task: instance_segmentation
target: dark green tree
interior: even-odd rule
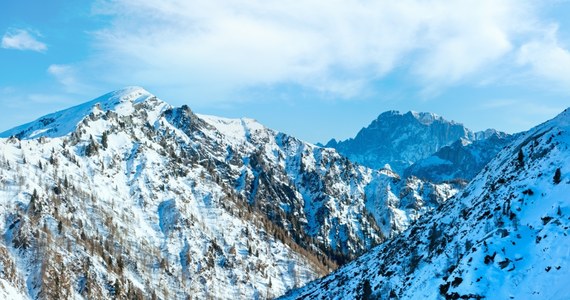
[[[104,133],[103,131],[101,142],[103,148],[106,149],[108,146],[108,135],[106,131]]]
[[[85,151],[86,156],[91,156],[96,154],[98,150],[98,147],[93,138],[91,136],[89,144],[86,146]]]
[[[429,243],[428,248],[430,253],[434,252],[438,246],[439,244],[439,239],[441,235],[441,233],[437,228],[437,224],[434,222],[429,232],[428,239],[429,239]]]
[[[554,184],[559,184],[561,181],[561,172],[560,168],[557,168],[554,175],[553,180]]]
[[[119,279],[116,279],[114,285],[114,292],[115,299],[119,299],[121,298],[120,296],[122,292],[121,285]]]
[[[32,214],[36,214],[38,209],[38,203],[39,197],[36,189],[34,189],[32,194],[30,200],[28,207],[28,212]]]
[[[523,165],[524,167],[524,154],[522,150],[522,149],[523,148],[519,149],[517,160],[518,160],[518,165],[522,167]]]
[[[363,291],[362,298],[363,300],[367,300],[372,299],[372,291],[369,279],[365,279],[363,283]]]

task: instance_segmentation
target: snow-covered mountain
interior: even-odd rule
[[[381,114],[368,126],[359,131],[356,137],[341,141],[331,140],[325,145],[336,149],[351,160],[374,169],[382,168],[387,164],[400,175],[405,169],[420,160],[430,156],[442,148],[462,139],[469,141],[483,140],[496,134],[504,137],[505,134],[490,130],[479,132],[474,132],[468,129],[462,124],[447,120],[433,113],[413,112],[401,113],[397,111],[388,111]]]
[[[7,298],[144,298],[183,299],[189,296],[197,298],[271,298],[313,280],[403,230],[424,213],[440,205],[458,190],[451,184],[431,184],[412,177],[403,181],[391,170],[373,170],[352,163],[333,149],[319,147],[267,128],[252,119],[229,119],[194,114],[187,106],[173,107],[141,88],[134,87],[110,93],[87,103],[49,115],[0,134],[0,231],[3,235],[0,244],[0,296]]]
[[[462,180],[467,182],[474,178],[501,150],[511,142],[514,136],[492,130],[488,130],[489,134],[478,140],[472,141],[462,138],[448,146],[443,147],[431,156],[420,160],[404,170],[403,177],[415,176],[433,182],[440,182],[458,180]]]
[[[507,299],[570,299],[570,238],[568,234],[570,220],[570,108],[557,117],[515,137],[514,141],[501,151],[467,187],[462,193],[449,200],[432,213],[426,214],[399,236],[386,242],[326,277],[289,293],[283,299]]]

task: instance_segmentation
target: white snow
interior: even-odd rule
[[[432,213],[421,218],[400,235],[386,242],[328,276],[287,294],[283,299],[309,298],[314,299],[351,299],[364,296],[364,284],[369,284],[372,298],[425,299],[459,298],[476,299],[570,299],[570,238],[568,234],[570,222],[570,114],[568,109],[555,118],[519,136],[507,147],[460,193]],[[559,167],[561,171],[560,183],[554,182],[554,175]],[[524,154],[523,163],[518,158],[519,148]]]
[[[8,249],[16,270],[13,275],[24,285],[11,285],[24,297],[36,298],[43,291],[41,275],[54,271],[70,283],[69,294],[76,298],[112,297],[115,289],[109,285],[119,279],[125,292],[129,285],[140,288],[147,299],[153,290],[160,298],[184,298],[188,295],[199,298],[231,299],[271,298],[303,285],[327,272],[322,265],[296,249],[292,236],[303,234],[314,244],[311,249],[320,254],[323,248],[338,250],[339,254],[352,257],[405,229],[417,217],[449,198],[455,190],[451,185],[430,185],[419,180],[405,181],[390,170],[373,170],[353,164],[333,150],[321,148],[267,128],[252,119],[229,119],[192,114],[189,110],[172,108],[141,88],[134,87],[111,93],[81,105],[49,115],[1,134],[0,146],[0,228],[6,237],[0,244]],[[44,268],[38,257],[47,260],[56,270]],[[282,228],[270,222],[284,214]],[[38,195],[34,211],[30,202],[35,189]],[[281,238],[270,231],[274,226],[282,229]],[[117,271],[119,258],[124,262],[123,271]],[[81,287],[87,282],[93,285],[89,290]],[[399,196],[405,192],[409,196],[402,201]],[[8,287],[5,294],[12,295],[14,290]],[[31,243],[24,250],[21,241]],[[105,134],[107,147],[102,146]]]

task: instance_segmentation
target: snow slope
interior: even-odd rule
[[[324,278],[313,282],[302,288],[288,293],[283,299],[505,299],[570,299],[570,238],[568,232],[570,225],[570,127],[570,108],[557,117],[517,136],[513,142],[495,157],[464,191],[448,201],[431,213],[426,214],[399,236],[388,241]]]
[[[21,139],[27,139],[39,137],[62,137],[74,131],[79,123],[87,116],[98,111],[105,111],[109,110],[114,111],[122,115],[127,115],[133,111],[133,105],[150,99],[155,97],[142,88],[133,86],[109,93],[93,100],[74,107],[53,113],[40,118],[37,120],[0,133],[0,137],[7,137],[14,136]],[[167,105],[164,103],[159,109]]]
[[[514,136],[503,134],[499,132],[493,132],[493,133],[481,139],[473,141],[467,140],[462,138],[448,146],[443,147],[431,156],[420,160],[404,170],[404,178],[412,175],[432,182],[440,182],[456,180],[461,180],[470,181],[506,146],[513,140]]]
[[[133,87],[110,93],[87,103],[52,114],[0,134],[0,223],[2,259],[0,265],[1,292],[8,297],[19,294],[28,298],[105,299],[114,297],[180,299],[188,297],[226,299],[272,298],[315,279],[404,229],[422,214],[441,204],[458,190],[450,184],[433,185],[414,178],[403,180],[389,170],[372,170],[352,163],[332,149],[321,148],[267,128],[251,119],[234,120],[194,114],[187,106],[172,107],[141,88]]]

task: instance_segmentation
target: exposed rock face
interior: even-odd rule
[[[491,130],[480,132],[474,132],[468,129],[462,124],[446,120],[441,117],[431,113],[425,113],[409,112],[402,114],[396,111],[389,111],[382,114],[367,127],[360,130],[356,137],[340,142],[332,140],[325,145],[336,149],[342,154],[347,156],[350,160],[375,169],[381,168],[388,164],[399,174],[403,173],[405,169],[421,159],[427,158],[442,148],[462,139],[469,141],[483,140],[494,134],[505,135]]]
[[[319,147],[267,128],[251,119],[228,119],[194,114],[188,107],[173,108],[141,88],[129,88],[108,94],[87,103],[52,114],[0,134],[0,230],[4,237],[0,242],[0,280],[0,295],[16,295],[20,298],[150,298],[154,297],[183,299],[188,296],[200,298],[270,298],[313,280],[403,230],[422,214],[439,205],[456,192],[458,187],[448,184],[431,184],[415,178],[404,180],[390,170],[374,170],[352,163],[333,149]]]
[[[567,231],[570,226],[570,176],[570,108],[556,118],[519,135],[484,168],[463,191],[430,213],[426,214],[399,236],[384,243],[326,277],[287,294],[283,299],[510,299],[566,299],[570,297],[568,269],[570,265],[570,238]]]
[[[482,139],[471,141],[462,138],[450,145],[442,148],[432,155],[418,161],[409,167],[404,172],[404,177],[415,176],[433,182],[440,182],[458,180],[462,180],[466,182],[471,180],[505,147],[512,141],[513,136],[500,133],[501,132],[495,132],[488,136],[483,136]]]

